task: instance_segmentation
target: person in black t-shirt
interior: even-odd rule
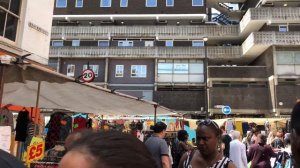
[[[220,129],[222,130],[222,134],[223,133],[221,138],[222,142],[224,145],[222,148],[223,148],[223,152],[224,156],[228,157],[229,158],[230,143],[232,140],[232,138],[227,134],[224,126],[221,126]]]

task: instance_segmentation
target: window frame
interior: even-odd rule
[[[124,65],[122,65],[118,64],[117,66],[116,64],[115,71],[115,77],[118,78],[124,77]],[[122,69],[117,69],[120,68]],[[120,72],[122,73],[117,73]]]
[[[145,7],[157,7],[157,0],[146,0],[146,2]],[[155,1],[155,5],[150,5],[148,6],[148,1]]]
[[[134,42],[130,40],[131,41],[125,40],[119,40],[118,43],[118,47],[133,47],[134,46]],[[124,42],[127,42],[125,43],[129,44],[124,46],[122,45],[119,44]],[[132,45],[129,45],[130,43]]]
[[[204,6],[204,0],[192,0],[192,6]],[[203,2],[199,5],[194,3],[197,1],[200,1]]]
[[[281,32],[289,32],[289,28],[288,25],[279,25],[278,29],[279,27],[278,31]],[[281,29],[283,29],[284,27],[286,31],[281,31]]]
[[[100,0],[100,7],[108,8],[112,6],[112,0]],[[103,1],[108,1],[109,3],[109,5],[108,6],[104,6],[102,2],[105,2]]]
[[[79,7],[77,2],[80,0],[77,0],[76,0],[75,5],[76,8],[82,8],[83,6],[84,0],[81,0],[82,1],[82,5],[80,6]]]
[[[90,69],[92,69],[95,75],[95,77],[98,77],[99,71],[99,67],[101,66],[94,64],[93,65],[89,65]],[[83,65],[82,71],[83,70],[87,69],[87,64]],[[97,67],[97,71],[95,71],[94,67]],[[86,67],[86,68],[85,69],[85,67]]]
[[[96,46],[101,47],[105,48],[103,47],[109,47],[110,45],[109,40],[98,40],[98,45]],[[107,42],[108,45],[106,46],[100,46],[99,43],[101,42]]]
[[[120,0],[120,6],[121,8],[125,8],[128,7],[128,0]],[[122,1],[126,1],[126,6],[124,6],[122,5]]]
[[[67,74],[65,74],[69,77],[75,77],[75,74],[76,68],[75,64],[68,64],[67,67]],[[74,72],[69,72],[69,68],[70,69],[72,70],[73,69],[73,71]],[[73,66],[74,68],[72,68]]]
[[[131,78],[147,78],[147,65],[131,65],[131,72],[130,70],[131,74]],[[141,73],[139,75],[139,71],[138,73],[133,73],[134,67],[140,67],[141,69],[139,70],[143,71],[143,66],[145,69],[145,74]],[[136,74],[136,76],[132,76],[135,74]]]
[[[174,40],[165,40],[165,47],[174,47]],[[170,43],[171,41],[172,45],[167,45],[167,43]]]
[[[68,4],[67,0],[62,0],[65,1],[65,6],[58,6],[58,1],[63,1],[61,0],[56,0],[56,8],[67,8],[67,4]]]
[[[72,40],[72,47],[79,47],[80,45],[80,40]],[[74,45],[74,42],[78,42],[78,45]]]
[[[52,40],[52,47],[63,47],[64,45],[64,41],[62,40]],[[61,42],[63,44],[60,46],[55,46],[54,43],[56,42]]]
[[[174,0],[172,0],[172,5],[168,4],[168,0],[166,0],[166,7],[174,7]]]
[[[197,47],[202,48],[200,47],[205,47],[205,43],[204,40],[193,40],[192,43],[192,47]],[[196,42],[200,42],[204,45],[198,46],[194,45],[194,43],[198,43]]]

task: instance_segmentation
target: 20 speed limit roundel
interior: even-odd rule
[[[92,82],[94,80],[95,76],[95,75],[92,69],[85,69],[84,71],[83,69],[82,76],[82,80],[85,82]]]

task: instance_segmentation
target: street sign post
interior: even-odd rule
[[[83,69],[82,75],[82,79],[84,82],[88,82],[88,83],[93,81],[95,77],[95,74],[92,69],[85,69],[84,71]]]
[[[231,109],[230,106],[223,106],[222,109],[223,114],[228,115],[231,113]]]

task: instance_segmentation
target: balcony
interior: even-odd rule
[[[238,36],[238,25],[226,26],[221,26],[207,25],[205,26],[92,26],[94,27],[86,26],[78,26],[74,27],[70,26],[53,26],[52,31],[51,38],[54,39],[107,39],[111,37],[120,38],[124,37],[129,38],[151,37],[161,39],[202,39],[203,37],[214,38],[234,37]]]
[[[253,8],[249,9],[243,17],[240,23],[240,32],[242,36],[247,36],[249,33],[257,31],[265,24],[278,23],[299,23],[300,17],[300,8],[298,7],[264,7],[260,8]]]
[[[229,66],[231,67],[225,66],[209,66],[208,69],[208,78],[266,78],[268,77],[267,72],[267,68],[264,66]]]
[[[113,57],[136,58],[205,58],[205,48],[189,47],[172,47],[174,48],[168,47],[110,47],[106,48],[94,47],[61,47],[59,48],[55,47],[51,47],[49,56],[52,57]],[[240,46],[236,46],[232,47],[228,46],[218,46],[214,47],[207,47],[207,58],[240,58],[241,56],[241,50]]]
[[[300,32],[254,32],[249,35],[242,45],[243,54],[241,55],[250,56],[257,56],[264,52],[266,49],[273,45],[288,46],[299,46],[300,44]]]

